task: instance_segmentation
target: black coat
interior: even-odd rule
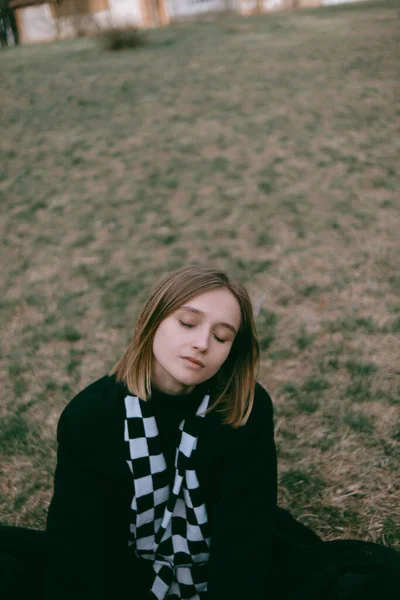
[[[151,580],[151,566],[148,561],[136,559],[128,548],[129,514],[133,493],[133,478],[127,464],[124,437],[124,398],[127,392],[123,384],[116,383],[115,378],[106,376],[92,384],[76,396],[63,411],[58,424],[58,458],[54,483],[54,493],[49,510],[47,523],[48,561],[45,582],[45,600],[58,600],[69,597],[126,599],[126,589],[130,589],[129,600],[142,600]],[[273,429],[273,412],[270,396],[260,384],[256,384],[254,407],[246,425],[237,429],[223,424],[220,413],[213,411],[206,416],[198,441],[195,457],[195,468],[204,494],[211,526],[211,545],[208,569],[208,600],[259,598],[265,595],[271,573],[269,568],[276,508],[277,478],[276,456]]]
[[[255,406],[247,425],[236,431],[222,424],[219,415],[213,412],[204,420],[197,451],[197,473],[206,497],[212,534],[208,579],[210,600],[265,600],[276,597],[282,600],[398,600],[400,585],[400,555],[386,546],[353,540],[323,541],[312,531],[297,521],[286,511],[276,506],[276,463],[273,437],[271,400],[264,389],[257,384]],[[116,384],[114,378],[105,377],[84,390],[67,406],[60,419],[58,433],[59,447],[54,494],[49,511],[47,533],[10,526],[0,527],[0,576],[2,597],[6,600],[24,600],[29,597],[51,600],[143,600],[148,597],[153,575],[150,561],[137,559],[128,547],[129,509],[133,494],[132,475],[127,466],[123,438],[125,387]],[[175,442],[174,437],[181,409],[192,410],[196,399],[174,400],[174,411],[166,410],[163,401],[158,404],[154,393],[151,398],[167,463],[171,464]]]

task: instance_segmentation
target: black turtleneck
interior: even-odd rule
[[[162,392],[153,386],[152,390],[151,403],[159,432],[163,452],[167,465],[170,475],[174,468],[175,451],[179,443],[179,424],[190,415],[196,412],[207,390],[204,386],[197,386],[191,393],[182,395],[172,395]]]

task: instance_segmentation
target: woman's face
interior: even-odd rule
[[[153,358],[152,381],[158,389],[170,394],[183,394],[188,393],[197,385],[211,378],[220,368],[228,356],[241,322],[241,313],[239,303],[233,294],[227,288],[219,288],[199,295],[191,299],[162,321],[155,334],[153,345]]]

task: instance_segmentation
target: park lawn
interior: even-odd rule
[[[182,23],[148,33],[148,45],[136,50],[106,54],[94,38],[10,49],[0,53],[1,110],[0,173],[2,261],[1,296],[0,517],[2,523],[44,527],[56,457],[55,429],[61,410],[77,391],[109,371],[130,339],[138,309],[158,277],[180,266],[199,261],[226,269],[247,285],[256,306],[262,354],[260,380],[274,397],[281,503],[326,539],[351,537],[400,546],[400,455],[399,374],[400,338],[399,161],[400,127],[398,50],[400,34],[397,4],[393,0],[248,17],[232,16]]]

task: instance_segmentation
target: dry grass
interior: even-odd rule
[[[0,183],[3,251],[1,314],[2,321],[0,439],[1,462],[0,507],[2,522],[43,527],[55,463],[55,428],[61,409],[78,390],[110,369],[129,339],[137,309],[159,275],[195,260],[224,267],[247,284],[256,303],[263,298],[258,320],[263,356],[260,378],[275,398],[281,503],[327,539],[353,537],[400,546],[399,444],[400,440],[399,387],[400,276],[399,271],[399,98],[398,60],[399,24],[396,4],[390,1],[300,12],[182,24],[149,33],[148,47],[119,54],[100,54],[93,38],[13,50],[0,54],[2,91]]]

